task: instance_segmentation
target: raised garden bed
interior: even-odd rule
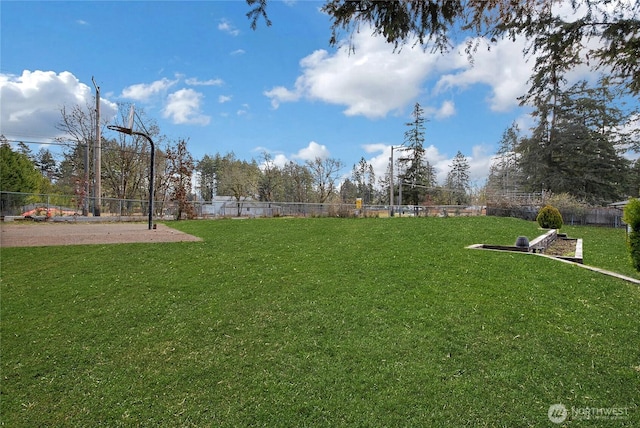
[[[569,238],[564,234],[558,234],[556,229],[552,229],[531,241],[528,246],[509,246],[486,244],[476,244],[469,247],[475,249],[482,249],[543,254],[552,257],[579,263],[583,263],[582,239]]]

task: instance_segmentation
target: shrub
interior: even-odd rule
[[[633,267],[638,271],[640,271],[640,231],[633,230],[629,233],[628,242],[628,247]]]
[[[622,220],[631,228],[629,233],[627,243],[633,266],[638,271],[640,271],[640,200],[632,198],[625,207]]]
[[[624,209],[622,220],[633,230],[640,231],[640,200],[635,198],[631,198],[627,204]]]
[[[536,220],[541,227],[547,229],[559,229],[563,226],[563,221],[562,216],[558,209],[550,205],[545,205],[539,212],[536,218]]]

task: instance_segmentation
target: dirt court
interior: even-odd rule
[[[35,223],[11,222],[1,222],[0,227],[0,248],[17,247],[76,245],[128,243],[150,243],[196,241],[201,241],[200,238],[175,230],[163,224],[157,224],[156,229],[148,230],[148,223],[98,223],[94,222],[80,223],[59,223],[39,222]]]

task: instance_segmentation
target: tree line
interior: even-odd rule
[[[535,122],[529,133],[523,133],[515,123],[503,133],[495,159],[492,164],[486,188],[489,194],[495,196],[526,192],[551,192],[557,194],[567,194],[579,201],[593,205],[602,205],[640,194],[640,161],[632,160],[639,147],[639,129],[632,126],[638,118],[637,107],[625,109],[625,105],[604,79],[594,88],[584,81],[571,85],[544,85],[545,95],[540,88],[541,97],[534,88],[522,101],[532,105]]]
[[[177,201],[179,215],[192,216],[190,201],[210,201],[219,196],[232,196],[238,203],[247,200],[306,203],[354,203],[359,198],[366,204],[388,204],[393,192],[396,203],[413,204],[458,204],[467,202],[469,188],[469,163],[460,151],[453,161],[447,182],[438,186],[434,168],[424,156],[425,131],[423,109],[416,103],[403,145],[405,157],[399,157],[391,169],[391,164],[382,177],[377,177],[372,166],[364,157],[348,171],[341,159],[320,157],[300,163],[290,161],[283,165],[276,165],[270,153],[263,153],[260,159],[242,160],[233,153],[206,155],[197,160],[188,152],[188,140],[171,140],[162,135],[156,123],[141,110],[136,114],[137,124],[156,142],[154,192],[156,201]],[[8,162],[1,180],[3,191],[32,193],[74,195],[78,207],[82,209],[93,195],[95,151],[95,114],[90,105],[61,108],[61,119],[57,126],[66,136],[56,142],[63,147],[62,154],[53,152],[48,146],[42,146],[35,154],[24,141],[12,146],[5,137],[0,137],[4,162]],[[150,147],[145,140],[135,135],[116,134],[111,138],[102,133],[101,180],[101,197],[125,200],[145,200],[148,196]],[[117,122],[124,123],[129,105],[120,105]],[[390,191],[392,172],[396,179]]]

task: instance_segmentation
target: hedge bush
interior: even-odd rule
[[[628,248],[634,268],[638,271],[640,271],[640,200],[632,198],[626,206],[625,206],[622,220],[630,227],[627,242]]]
[[[558,209],[550,205],[545,205],[538,213],[536,220],[541,227],[547,229],[559,229],[563,226],[563,221],[562,216]]]

